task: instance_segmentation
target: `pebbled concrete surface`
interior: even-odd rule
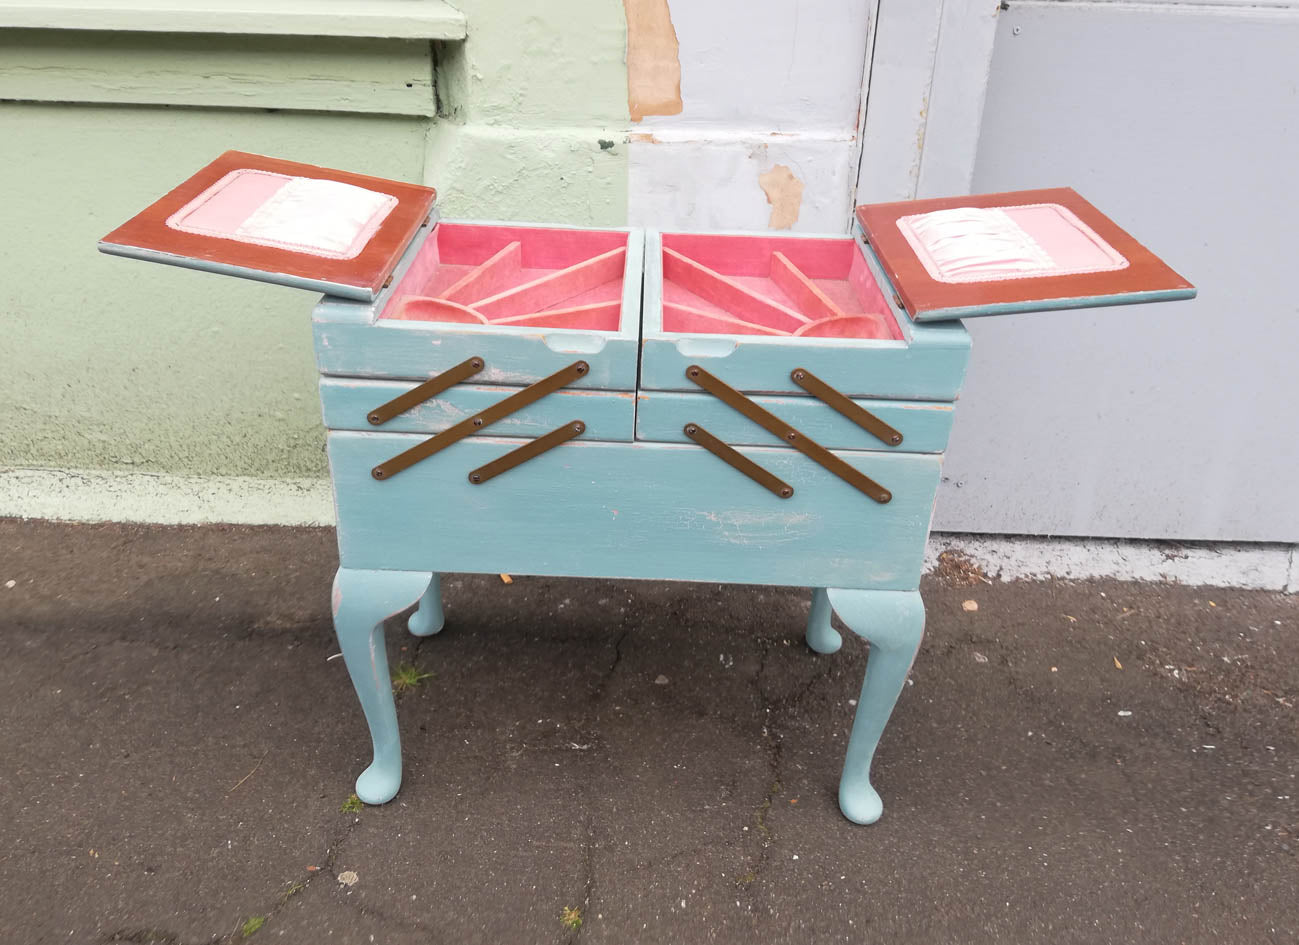
[[[991,584],[955,560],[926,582],[929,634],[875,764],[886,816],[874,827],[853,827],[837,813],[833,793],[867,648],[853,637],[835,657],[816,657],[800,641],[808,593],[794,589],[457,576],[446,581],[447,630],[424,641],[389,627],[390,656],[432,674],[399,700],[407,773],[397,801],[353,814],[339,811],[368,756],[368,739],[331,634],[327,590],[337,558],[329,529],[69,525],[0,519],[0,942],[234,944],[248,919],[266,917],[249,941],[294,943],[1009,942],[1283,943],[1299,939],[1299,725],[1299,597],[1110,581]],[[581,909],[579,930],[560,922],[563,908]]]

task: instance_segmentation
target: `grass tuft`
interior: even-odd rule
[[[396,666],[392,673],[392,684],[393,692],[397,694],[412,690],[418,686],[422,680],[432,677],[432,673],[421,673],[418,667],[411,663],[401,663]]]
[[[253,916],[246,920],[241,927],[241,936],[244,938],[249,938],[264,926],[266,920],[266,916]]]

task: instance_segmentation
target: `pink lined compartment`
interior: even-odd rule
[[[380,317],[391,319],[607,331],[617,331],[621,323],[621,303],[627,251],[627,234],[618,232],[451,223],[440,223],[422,246],[410,268],[397,285]]]
[[[802,238],[705,234],[663,234],[663,331],[673,334],[738,334],[774,337],[823,337],[900,340],[903,336],[855,241],[850,238]]]
[[[896,224],[932,279],[946,283],[988,282],[1111,271],[1128,267],[1128,260],[1067,208],[1055,202],[1006,207],[980,208],[961,207],[898,218]]]

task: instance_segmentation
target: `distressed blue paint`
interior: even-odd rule
[[[432,433],[439,432],[504,398],[518,392],[518,387],[458,385],[375,428],[366,419],[370,410],[400,395],[415,385],[407,382],[321,376],[320,391],[325,425],[328,429],[406,433]],[[586,438],[627,442],[634,437],[635,395],[629,391],[598,391],[582,389],[564,389],[496,422],[487,429],[494,436],[535,438],[577,417],[587,424]]]
[[[570,441],[481,486],[468,483],[468,472],[518,446],[518,441],[483,436],[466,439],[383,482],[371,478],[371,468],[418,442],[418,437],[398,434],[330,432],[327,447],[335,485],[341,558],[344,567],[663,579],[734,583],[910,589],[917,586],[940,467],[939,457],[917,454],[839,453],[844,460],[893,491],[894,500],[882,506],[790,448],[744,448],[740,451],[795,487],[795,496],[783,501],[697,445]]]
[[[660,235],[652,231],[646,235],[645,263],[646,267],[640,385],[641,390],[699,390],[685,376],[686,367],[696,363],[742,392],[805,394],[788,376],[794,367],[803,367],[848,396],[946,401],[954,401],[962,385],[971,347],[969,335],[960,324],[912,325],[902,312],[893,311],[904,333],[904,340],[853,339],[742,335],[674,334],[662,329],[662,256]]]
[[[384,804],[395,795],[400,785],[402,769],[399,736],[383,633],[383,620],[408,606],[430,586],[431,575],[427,572],[380,570],[369,571],[340,568],[336,575],[333,590],[333,610],[335,630],[346,665],[368,724],[373,746],[373,761],[357,779],[356,794],[367,804]]]
[[[822,445],[832,449],[938,453],[946,449],[954,412],[953,404],[860,399],[856,402],[903,434],[903,442],[897,447],[889,446],[818,400],[810,397],[755,395],[750,398]],[[772,446],[778,442],[770,433],[710,394],[643,390],[636,397],[636,439],[651,441],[689,442],[682,429],[687,422],[695,422],[730,445]]]
[[[843,814],[855,823],[868,824],[878,820],[883,810],[882,800],[870,782],[870,767],[881,736],[903,687],[923,636],[924,624],[924,607],[918,591],[897,591],[829,589],[827,602],[852,631],[870,642],[870,652],[840,781],[839,804]]]
[[[109,255],[114,255],[172,266],[317,292],[328,293],[342,298],[366,301],[374,299],[374,293],[367,287],[350,286],[345,284],[253,269],[231,264],[177,255],[143,248],[110,243],[102,241],[98,243],[99,251]]]
[[[831,625],[832,612],[829,602],[827,589],[822,588],[814,588],[805,635],[807,645],[815,652],[825,655],[836,653],[842,646],[842,637]]]
[[[413,635],[421,637],[435,635],[443,629],[445,621],[443,610],[440,575],[433,574],[418,604],[417,610],[410,615],[407,622],[408,629]]]

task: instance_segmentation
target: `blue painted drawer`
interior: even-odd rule
[[[856,402],[902,435],[903,441],[896,448],[873,436],[825,404],[812,398],[776,395],[751,395],[750,399],[827,448],[895,452],[940,453],[947,447],[954,411],[954,404],[870,399],[860,399]],[[778,442],[773,435],[710,394],[643,390],[637,396],[636,439],[648,441],[690,442],[682,430],[687,423],[697,424],[730,445],[774,446]]]
[[[492,385],[527,386],[581,359],[588,361],[590,371],[575,387],[631,391],[636,387],[644,234],[638,230],[607,230],[503,224],[469,224],[443,221],[422,231],[405,252],[390,281],[374,302],[355,302],[327,296],[314,307],[313,322],[318,369],[328,375],[425,380],[477,355],[486,363],[474,381]],[[514,249],[514,269],[503,276],[519,284],[485,282],[479,289],[456,290],[456,286],[510,252]],[[506,298],[531,286],[531,293],[544,292],[539,284],[567,273],[575,281],[539,295]],[[470,304],[449,306],[440,297],[453,295],[465,299],[502,288],[501,292]],[[446,321],[490,316],[489,323]],[[532,315],[518,311],[533,307],[540,309]]]
[[[540,400],[500,420],[487,429],[495,436],[537,437],[577,418],[585,422],[587,438],[625,442],[633,439],[635,420],[635,395],[629,391],[605,391],[566,389],[549,394]],[[438,433],[518,391],[512,387],[459,384],[382,424],[382,433]],[[321,376],[320,391],[325,427],[332,430],[376,430],[366,419],[370,411],[416,386],[409,382]]]
[[[650,231],[646,234],[641,389],[697,391],[684,372],[696,363],[742,392],[805,395],[789,376],[793,368],[807,369],[847,396],[940,401],[953,401],[962,385],[970,350],[970,337],[960,323],[914,324],[894,300],[893,290],[865,245],[847,236],[779,236],[747,234],[675,234]],[[818,336],[814,332],[847,332],[852,337]],[[843,317],[815,317],[827,311],[843,313]]]
[[[716,582],[914,589],[919,578],[941,460],[934,455],[845,452],[836,455],[893,491],[893,501],[880,505],[795,451],[783,448],[744,448],[743,453],[795,487],[795,495],[781,500],[698,446],[661,443],[613,443],[578,439],[553,449],[481,485],[469,484],[467,473],[526,442],[507,438],[472,437],[382,482],[371,477],[371,468],[415,444],[420,438],[403,434],[330,432],[328,447],[337,505],[341,558],[343,567],[669,579]]]

